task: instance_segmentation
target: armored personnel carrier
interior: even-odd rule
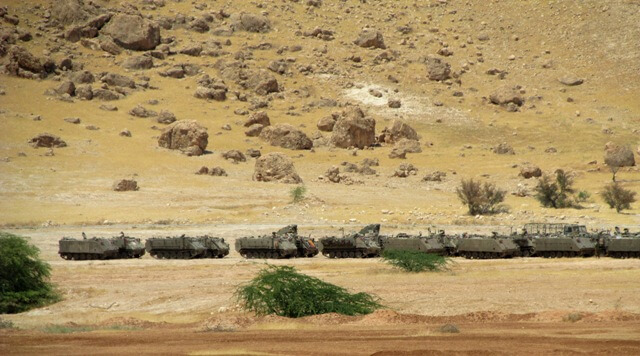
[[[604,245],[604,250],[606,255],[610,257],[617,258],[640,258],[640,237],[633,237],[629,234],[625,235],[609,236],[603,239]]]
[[[204,236],[197,237],[201,244],[206,248],[206,252],[201,256],[204,258],[222,258],[228,255],[230,250],[229,245],[223,238],[213,237],[206,235]]]
[[[507,258],[518,256],[520,256],[520,248],[510,237],[500,236],[495,232],[492,237],[488,237],[474,236],[466,238],[462,238],[458,240],[457,247],[458,254],[468,259],[484,259]]]
[[[308,257],[310,258],[316,256],[319,252],[319,250],[315,243],[314,239],[298,235],[297,225],[293,224],[292,225],[288,225],[281,229],[276,232],[276,236],[287,238],[295,243],[297,250],[297,257]]]
[[[59,255],[66,260],[92,260],[118,258],[120,255],[119,247],[114,244],[110,238],[99,238],[97,237],[87,238],[84,232],[82,233],[83,239],[76,239],[67,237],[63,237],[59,242]]]
[[[146,240],[145,249],[152,257],[160,259],[183,259],[202,258],[208,250],[200,239],[192,237],[187,237],[183,235],[179,237],[173,237],[151,238]]]
[[[444,243],[444,240],[437,236],[412,236],[402,233],[395,236],[389,237],[382,239],[383,243],[381,247],[385,250],[404,250],[417,251],[442,255],[448,255],[449,253]]]
[[[552,257],[556,258],[561,257],[576,257],[580,256],[585,257],[594,256],[596,248],[596,239],[589,235],[584,225],[566,224],[549,224],[532,223],[525,224],[524,231],[528,234],[532,234],[533,254],[537,256],[548,258]]]
[[[298,250],[294,241],[284,236],[277,236],[274,231],[271,236],[248,237],[244,237],[236,239],[235,246],[236,251],[244,258],[270,258],[274,259],[279,258],[289,258],[297,256]]]
[[[118,247],[119,251],[119,258],[138,258],[142,257],[145,253],[145,247],[142,243],[140,239],[128,236],[127,237],[122,231],[119,236],[113,237],[111,238],[111,242]]]
[[[358,232],[345,237],[323,237],[320,241],[322,247],[321,251],[324,256],[331,258],[355,258],[378,257],[381,251],[381,248],[378,242],[377,243],[380,224],[375,224],[367,226]]]

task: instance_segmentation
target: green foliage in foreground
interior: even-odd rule
[[[49,281],[51,267],[39,258],[39,250],[22,237],[7,233],[0,232],[0,313],[17,313],[58,301],[60,298]]]
[[[393,266],[408,272],[439,271],[447,270],[450,259],[446,257],[434,254],[426,253],[418,251],[387,249],[382,252],[382,258],[387,262]]]
[[[290,190],[290,195],[293,203],[298,203],[304,200],[307,189],[304,185],[300,185],[295,187]]]
[[[0,318],[0,329],[13,329],[15,328],[14,323],[9,320],[7,320]]]
[[[364,292],[352,294],[342,287],[327,283],[317,278],[298,273],[294,267],[288,266],[277,266],[269,265],[260,271],[256,277],[246,284],[240,286],[236,289],[235,296],[243,307],[260,315],[274,314],[280,316],[295,318],[332,312],[347,315],[359,315],[368,314],[382,307],[377,298]]]

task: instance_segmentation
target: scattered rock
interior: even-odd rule
[[[72,117],[70,118],[65,118],[64,121],[70,123],[75,124],[79,124],[81,123],[81,119],[76,117]]]
[[[246,162],[246,158],[245,156],[241,151],[237,150],[228,150],[230,151],[223,152],[222,155],[223,158],[237,164],[239,162]]]
[[[125,69],[136,70],[144,70],[153,68],[153,61],[152,57],[148,56],[135,56],[133,57],[129,57],[123,61],[122,65]]]
[[[55,90],[55,91],[58,95],[62,95],[66,94],[70,96],[74,96],[75,94],[76,88],[73,82],[71,81],[63,81]]]
[[[611,167],[628,167],[635,166],[635,161],[634,154],[631,148],[624,146],[618,145],[612,142],[607,142],[605,146],[605,151],[604,160],[605,164]]]
[[[127,137],[131,137],[132,135],[130,130],[126,129],[122,130],[119,134],[120,136]]]
[[[158,140],[159,147],[178,150],[189,156],[198,156],[203,154],[208,144],[208,136],[207,129],[199,124],[194,120],[181,120],[173,123],[166,127],[162,132]]]
[[[41,133],[34,137],[29,140],[28,142],[32,147],[37,148],[41,147],[54,148],[59,148],[67,146],[66,142],[59,137],[48,133]]]
[[[451,324],[445,324],[439,328],[439,332],[444,333],[458,333],[460,332],[458,328],[455,325]]]
[[[94,96],[93,92],[93,88],[89,85],[80,85],[76,87],[75,92],[75,96],[78,98],[86,100],[92,100]]]
[[[401,100],[397,99],[389,99],[388,102],[388,107],[391,108],[400,108],[401,106]]]
[[[530,165],[528,166],[522,167],[519,175],[526,179],[529,179],[533,177],[541,177],[542,173],[541,169],[536,166]]]
[[[245,135],[249,137],[256,137],[260,135],[265,126],[264,126],[261,124],[253,124],[245,131]]]
[[[345,109],[337,120],[333,128],[332,135],[330,141],[333,146],[341,148],[345,148],[354,147],[362,149],[366,147],[371,146],[375,143],[375,119],[365,116],[363,112],[358,106],[352,106]]]
[[[333,166],[325,172],[324,177],[326,177],[329,181],[334,183],[338,183],[341,181],[342,177],[340,174],[339,168],[337,166]]]
[[[110,36],[116,44],[126,49],[144,51],[154,49],[160,42],[160,29],[157,24],[149,21],[140,16],[124,14],[116,14],[111,19],[102,29],[100,33]]]
[[[253,158],[257,158],[261,156],[261,151],[256,149],[250,149],[252,148],[248,149],[247,148],[246,155]]]
[[[131,179],[121,179],[123,180],[116,181],[113,186],[113,190],[116,191],[138,191],[139,189],[138,185],[136,180]]]
[[[385,42],[384,44],[383,36],[380,32],[368,29],[361,31],[359,36],[354,42],[357,46],[365,48],[373,48],[386,49]]]
[[[8,53],[8,62],[5,67],[8,74],[20,77],[31,79],[42,78],[46,77],[47,73],[51,72],[55,69],[55,65],[53,62],[47,63],[41,60],[22,47],[18,46],[12,46]]]
[[[99,106],[99,109],[106,111],[109,111],[114,112],[118,110],[118,108],[116,106],[108,104],[103,104]]]
[[[405,122],[401,120],[395,119],[390,127],[385,127],[379,137],[379,142],[391,143],[391,144],[396,142],[403,138],[417,141],[419,138],[417,132],[409,125]]]
[[[145,118],[158,116],[157,112],[153,111],[154,110],[149,110],[140,105],[137,105],[129,111],[129,114],[136,117]]]
[[[399,150],[403,151],[407,153],[418,153],[422,152],[422,149],[419,141],[412,139],[402,138],[396,142],[394,146],[394,150]]]
[[[225,169],[221,167],[217,166],[215,167],[211,167],[213,168],[209,169],[209,175],[214,176],[228,176],[228,175]]]
[[[393,177],[396,177],[405,178],[411,175],[416,175],[418,171],[418,169],[411,164],[409,163],[402,163],[396,170],[393,175]]]
[[[256,124],[259,124],[263,126],[263,127],[270,126],[270,119],[267,113],[263,111],[259,111],[250,115],[246,121],[244,122],[244,126],[246,127],[250,127]]]
[[[389,153],[388,157],[392,159],[406,159],[406,155],[407,153],[405,150],[397,148],[395,148]]]
[[[101,81],[111,86],[122,87],[126,87],[130,88],[135,89],[135,81],[129,77],[120,74],[114,73],[107,73],[101,77]]]
[[[271,25],[268,19],[264,17],[259,15],[255,15],[247,13],[241,13],[239,14],[233,14],[230,18],[231,27],[235,30],[242,30],[250,32],[267,32],[271,29]]]
[[[176,121],[176,117],[172,112],[165,110],[161,110],[157,118],[157,122],[159,123],[166,124],[170,124]]]
[[[561,83],[568,86],[575,86],[583,84],[584,80],[575,76],[571,75],[567,75],[558,79],[560,83]]]
[[[423,182],[440,182],[446,177],[446,173],[441,171],[433,171],[433,172],[426,174],[422,179]]]
[[[259,135],[261,139],[268,141],[273,146],[279,146],[285,148],[298,150],[307,149],[311,149],[313,146],[313,142],[309,139],[305,133],[288,124],[276,124],[278,125],[264,127]]]
[[[302,183],[302,180],[297,173],[294,167],[292,160],[287,156],[278,152],[273,152],[260,157],[256,160],[255,169],[253,176],[253,180],[257,181],[268,182],[274,181],[283,183],[296,184]]]
[[[425,64],[426,64],[428,75],[428,79],[434,81],[443,81],[449,79],[451,74],[451,69],[449,64],[440,58],[432,56],[427,57]]]
[[[330,115],[332,116],[327,116],[320,119],[317,124],[317,128],[321,131],[329,132],[333,131],[334,126],[336,122],[336,120],[338,116],[336,116]]]
[[[513,155],[516,153],[515,152],[511,145],[508,144],[504,142],[502,143],[492,149],[493,152],[497,154],[506,154]]]
[[[524,102],[524,99],[520,93],[519,87],[506,85],[497,89],[490,95],[490,99],[491,103],[498,105],[506,105],[510,103],[514,104],[518,106],[522,106]]]
[[[78,71],[71,74],[71,79],[74,83],[79,84],[88,84],[92,83],[96,80],[95,79],[94,75],[90,72],[85,70],[82,71]]]

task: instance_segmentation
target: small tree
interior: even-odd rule
[[[615,208],[619,214],[622,210],[629,209],[631,204],[636,201],[635,197],[636,193],[630,190],[624,188],[615,182],[606,186],[601,194],[604,200],[611,208]]]
[[[448,269],[447,265],[450,263],[450,259],[446,257],[430,253],[425,253],[421,251],[402,250],[390,249],[385,249],[382,254],[382,258],[391,265],[407,272],[418,272],[429,271],[436,272],[446,270]]]
[[[456,189],[457,195],[463,204],[467,205],[469,214],[474,215],[478,215],[495,213],[505,208],[499,204],[504,201],[506,191],[498,189],[494,184],[486,182],[483,184],[472,179],[466,180],[461,181],[460,187]]]
[[[59,297],[49,280],[51,267],[39,258],[39,250],[28,242],[25,238],[11,234],[0,232],[0,313],[17,313],[57,301]]]
[[[536,193],[535,197],[544,207],[561,208],[565,208],[575,206],[571,199],[571,194],[574,194],[573,183],[573,179],[561,169],[555,170],[555,180],[550,176],[545,174],[538,180],[538,184],[535,189]]]
[[[306,191],[306,187],[304,185],[300,185],[295,187],[290,190],[290,195],[293,203],[297,203],[301,201],[305,198]]]

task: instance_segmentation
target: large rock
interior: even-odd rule
[[[47,73],[46,63],[34,55],[24,48],[19,46],[12,46],[8,53],[8,63],[6,66],[6,70],[9,74],[17,76],[30,78],[37,77],[45,77]]]
[[[131,179],[121,179],[123,180],[116,181],[113,185],[113,190],[116,191],[138,191],[139,189],[138,185],[136,180]]]
[[[451,72],[450,65],[446,62],[439,58],[431,56],[427,58],[425,63],[427,68],[428,78],[434,81],[441,81],[446,80],[450,78]]]
[[[117,14],[104,26],[101,32],[111,37],[116,44],[126,49],[135,50],[153,50],[160,42],[160,29],[158,25],[145,19],[140,16],[124,14]]]
[[[516,86],[505,85],[496,89],[490,96],[491,103],[498,105],[506,105],[511,103],[521,107],[524,103],[524,99],[520,93],[519,88]]]
[[[374,118],[366,117],[360,108],[356,106],[345,109],[337,120],[333,128],[330,142],[333,146],[341,148],[357,147],[361,149],[365,147],[375,144],[375,122]]]
[[[380,32],[368,29],[361,31],[359,36],[354,42],[357,46],[365,48],[376,48],[385,49],[386,47],[384,41],[383,36]]]
[[[321,131],[329,132],[333,131],[337,118],[338,117],[331,116],[327,116],[322,118],[317,122],[317,128]]]
[[[542,176],[542,172],[540,168],[536,166],[530,165],[521,168],[520,174],[523,178],[528,179],[535,177],[540,177]]]
[[[417,132],[409,125],[405,122],[397,119],[392,123],[391,127],[386,127],[384,128],[380,137],[380,141],[388,143],[394,143],[398,141],[403,138],[411,140],[418,140],[419,138]]]
[[[421,153],[422,149],[420,145],[420,142],[414,139],[412,139],[402,138],[396,142],[394,146],[394,150],[399,150],[403,151],[407,153]]]
[[[101,81],[111,86],[126,87],[134,89],[136,88],[135,81],[131,78],[120,74],[114,73],[107,73],[101,77]]]
[[[266,95],[270,93],[278,92],[280,91],[278,82],[276,78],[271,75],[266,71],[261,70],[259,71],[249,72],[249,77],[244,84],[249,88],[253,89],[257,94],[262,95]]]
[[[244,122],[244,126],[247,127],[251,127],[252,125],[259,124],[265,127],[270,125],[270,119],[267,113],[263,111],[259,111],[250,115],[248,119]]]
[[[66,142],[59,137],[48,133],[41,133],[34,137],[27,142],[35,148],[41,147],[52,148],[66,147],[67,146]]]
[[[306,134],[289,124],[276,124],[278,125],[264,127],[261,131],[260,138],[269,142],[273,146],[279,146],[285,148],[298,150],[307,149],[311,149],[313,145],[312,141],[308,138]]]
[[[242,30],[250,32],[268,32],[271,28],[269,20],[263,16],[246,13],[241,13],[239,14],[235,14],[230,17],[230,21],[231,25],[234,30]]]
[[[255,169],[252,180],[266,182],[272,182],[272,181],[284,183],[295,184],[302,183],[302,180],[296,171],[292,161],[288,156],[278,152],[273,152],[260,157],[256,160]]]
[[[59,24],[64,25],[81,22],[87,20],[91,14],[89,11],[91,9],[87,7],[82,0],[57,0],[52,2],[50,10],[52,19],[56,20]]]
[[[159,146],[170,149],[179,150],[185,154],[191,156],[197,156],[203,154],[208,144],[208,136],[207,129],[199,124],[194,120],[181,120],[168,125],[162,132],[158,140]]]
[[[605,146],[605,153],[604,160],[605,164],[611,167],[628,167],[635,166],[635,161],[634,154],[631,148],[624,146],[617,145],[612,142],[608,142]]]
[[[135,57],[130,57],[123,61],[122,66],[127,69],[134,70],[142,70],[149,69],[153,68],[153,61],[151,57],[147,56],[133,56]]]

